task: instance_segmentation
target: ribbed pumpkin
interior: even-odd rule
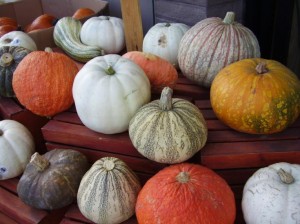
[[[26,166],[35,150],[35,145],[33,137],[29,130],[22,124],[16,121],[7,119],[0,121],[0,181],[2,180],[16,177],[23,173]]]
[[[290,70],[279,62],[272,60],[268,60],[260,58],[246,59],[234,63],[226,67],[219,72],[212,84],[210,92],[211,105],[215,113],[220,120],[232,128],[239,131],[254,134],[269,134],[282,131],[296,120],[300,113],[300,82],[296,75]]]
[[[158,23],[151,27],[148,31],[145,36],[143,40],[143,52],[150,53],[154,54],[169,61],[173,65],[178,68],[178,59],[177,59],[179,44],[183,36],[187,31],[190,27],[182,23]]]
[[[27,55],[19,64],[14,72],[12,84],[13,84],[13,88],[17,98],[22,105],[34,113],[41,116],[52,116],[69,108],[73,103],[72,89],[74,78],[78,71],[78,69],[75,62],[65,55],[60,53],[52,52],[53,51],[47,47],[46,51],[34,51]]]
[[[80,182],[84,174],[89,168],[89,164],[86,157],[81,153],[74,150],[66,149],[57,149],[46,152],[43,156],[37,153],[33,154],[30,161],[27,165],[24,172],[19,181],[17,187],[18,196],[23,202],[35,208],[51,210],[64,207],[70,204],[76,200],[77,193]]]
[[[136,206],[136,216],[139,224],[152,224],[163,223],[181,224],[185,223],[194,224],[233,224],[235,219],[236,211],[234,195],[227,183],[218,175],[213,171],[198,164],[182,163],[167,167],[160,171],[148,180],[138,195]]]
[[[42,14],[36,18],[29,24],[24,28],[25,32],[31,32],[37,30],[49,28],[54,26],[58,19],[55,16],[47,14]]]
[[[94,163],[90,169],[84,176],[81,181],[78,192],[77,199],[78,207],[83,215],[90,220],[96,223],[105,223],[114,224],[120,223],[128,219],[134,214],[137,195],[141,188],[140,182],[134,172],[120,159],[112,157],[104,157]]]
[[[4,25],[0,26],[0,37],[1,37],[6,34],[12,31],[15,31],[16,30],[15,26],[9,25]]]
[[[0,95],[6,97],[14,97],[15,95],[13,90],[12,83],[13,74],[16,68],[26,55],[28,55],[31,51],[22,47],[8,46],[2,46],[4,47],[0,47]]]
[[[0,26],[6,25],[10,25],[15,27],[16,30],[18,26],[18,25],[17,21],[14,19],[10,17],[0,17]]]
[[[164,87],[169,86],[167,87],[173,88],[175,85],[178,78],[178,74],[177,71],[173,65],[168,61],[162,58],[151,53],[146,53],[138,51],[131,51],[124,54],[123,57],[127,58],[133,61],[141,67],[144,71],[149,79],[152,89],[153,90],[157,90],[161,91]]]
[[[73,18],[78,19],[82,19],[86,17],[91,16],[95,14],[95,11],[89,8],[80,8],[76,10],[72,16]]]
[[[260,57],[260,51],[259,44],[253,32],[241,24],[234,21],[235,14],[232,12],[228,12],[223,20],[217,17],[208,18],[201,21],[196,24],[184,34],[180,42],[178,53],[179,66],[182,72],[188,79],[192,80],[201,86],[210,87],[214,78],[219,71],[227,65],[239,60],[246,58]]]
[[[186,100],[178,98],[172,98],[172,89],[165,87],[162,91],[160,100],[155,100],[147,104],[140,108],[131,120],[129,126],[129,135],[132,142],[136,149],[144,156],[151,160],[161,163],[173,164],[185,161],[190,158],[205,145],[207,138],[207,128],[206,123],[200,110],[190,102]]]

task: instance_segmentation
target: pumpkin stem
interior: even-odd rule
[[[170,23],[166,23],[165,26],[166,27],[170,27],[172,25]]]
[[[176,180],[181,183],[186,183],[190,180],[190,176],[188,172],[185,172],[184,171],[180,172],[176,177]]]
[[[51,163],[37,152],[35,152],[31,157],[30,163],[34,165],[39,172],[41,172],[45,170],[50,164]]]
[[[113,170],[115,166],[115,163],[113,161],[109,160],[105,160],[103,163],[103,167],[108,171]]]
[[[233,23],[235,20],[235,13],[233,12],[227,12],[225,18],[223,19],[223,23],[228,24],[233,24]]]
[[[256,66],[256,70],[258,74],[263,74],[268,72],[269,71],[266,66],[266,63],[265,62],[261,62]]]
[[[173,91],[172,89],[168,87],[164,87],[162,91],[160,99],[159,104],[160,109],[163,110],[167,111],[172,109],[172,97]]]
[[[282,182],[286,184],[290,184],[294,182],[294,178],[290,173],[285,171],[284,169],[280,168],[278,172],[277,173],[279,176]]]
[[[50,53],[54,52],[53,51],[50,47],[46,47],[44,51]]]
[[[114,75],[116,73],[114,69],[113,70],[112,66],[108,66],[107,70],[106,68],[106,73],[109,75]]]
[[[2,67],[6,67],[10,65],[13,61],[13,57],[12,54],[8,53],[3,53],[0,60],[0,64]]]

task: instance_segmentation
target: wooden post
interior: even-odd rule
[[[122,17],[124,22],[125,35],[126,43],[126,47],[127,51],[142,51],[143,37],[143,32],[141,14],[140,5],[139,0],[120,0],[121,4]]]

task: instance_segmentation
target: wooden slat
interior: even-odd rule
[[[1,180],[0,182],[0,186],[7,190],[12,192],[16,194],[17,194],[17,186],[19,179],[17,178],[12,178],[5,180]]]
[[[17,222],[12,219],[1,212],[0,213],[0,222],[3,224],[19,224]]]

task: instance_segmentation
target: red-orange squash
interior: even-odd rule
[[[14,73],[12,83],[15,94],[20,103],[29,110],[38,115],[43,116],[52,116],[69,108],[73,104],[72,89],[73,82],[78,70],[75,62],[65,55],[61,53],[53,52],[47,48],[46,51],[34,51],[27,55],[18,65]]]
[[[236,216],[236,209],[234,195],[227,183],[218,175],[213,171],[198,164],[182,163],[180,164],[172,165],[160,171],[147,181],[138,195],[136,206],[136,216],[139,224],[150,224],[163,223],[181,224],[185,223],[194,224],[233,224]]]
[[[10,32],[13,31],[17,30],[17,28],[15,26],[11,25],[3,25],[1,26],[0,27],[0,37],[1,37],[5,34]]]
[[[215,78],[212,84],[210,92],[211,105],[217,117],[226,124],[237,131],[254,134],[269,134],[282,131],[290,125],[299,117],[300,111],[300,82],[296,75],[289,69],[277,61],[257,58],[245,59],[231,64],[220,71]]]
[[[18,25],[17,21],[15,19],[8,17],[0,17],[0,26],[6,25],[10,25],[15,27],[17,30]]]
[[[95,11],[89,8],[80,8],[76,10],[72,16],[73,18],[77,19],[81,19],[86,17],[91,16],[95,14]]]
[[[152,88],[152,90],[156,90],[160,91],[165,87],[175,88],[174,87],[178,78],[178,74],[177,71],[173,65],[168,61],[156,55],[151,53],[147,53],[139,51],[131,51],[124,54],[123,57],[127,58],[133,61],[141,67],[144,71],[148,77]]]
[[[57,21],[57,18],[54,16],[48,14],[44,14],[37,17],[37,18],[32,21],[32,23],[31,23],[25,27],[25,32],[28,32],[26,33],[36,30],[49,28],[53,26],[54,26]]]

